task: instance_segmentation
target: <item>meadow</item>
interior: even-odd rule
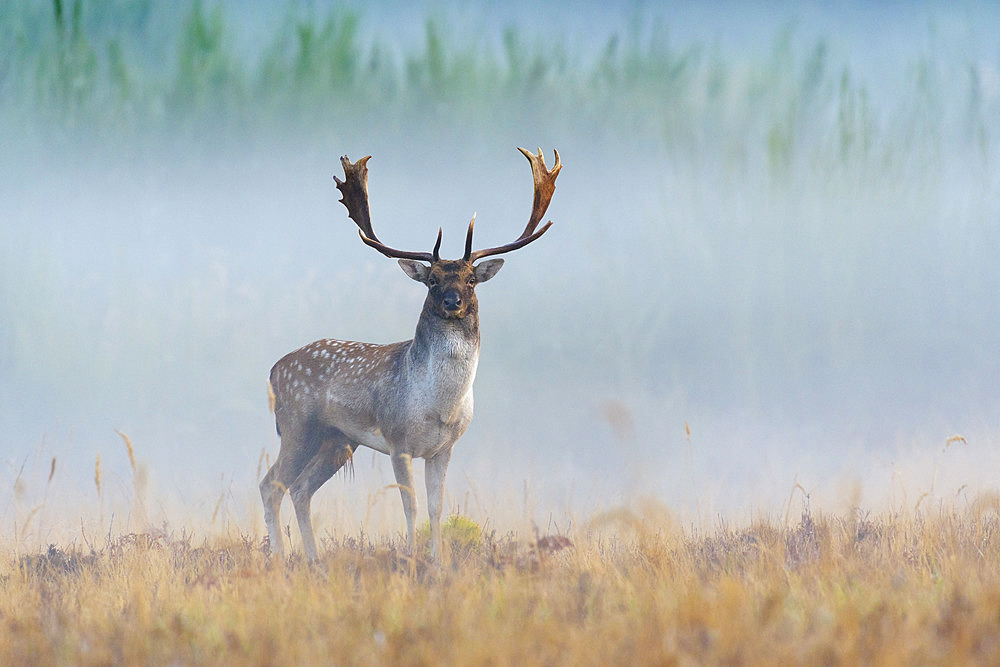
[[[0,664],[280,664],[325,662],[403,664],[993,663],[1000,653],[1000,412],[997,400],[1000,270],[1000,65],[992,4],[928,5],[903,17],[886,7],[756,6],[741,16],[733,7],[593,3],[588,12],[549,9],[540,19],[528,5],[390,4],[390,8],[321,2],[9,0],[0,8]],[[256,484],[278,446],[263,384],[270,364],[293,348],[324,335],[389,343],[410,337],[423,295],[395,267],[359,244],[329,180],[339,156],[372,154],[370,187],[380,236],[402,247],[425,248],[440,224],[451,256],[473,211],[483,243],[502,242],[522,227],[531,185],[516,145],[560,150],[565,165],[550,213],[554,228],[480,292],[484,332],[473,425],[456,447],[446,490],[449,556],[440,567],[402,553],[400,503],[384,458],[359,451],[355,477],[335,477],[316,496],[313,521],[322,540],[320,565],[305,566],[286,504],[293,558],[283,565],[268,556]]]
[[[745,526],[718,525],[705,532],[682,529],[655,502],[598,516],[571,536],[496,534],[464,519],[449,519],[448,562],[438,567],[402,554],[397,541],[362,535],[322,545],[320,562],[311,568],[295,557],[286,566],[269,560],[265,545],[254,535],[207,539],[158,533],[131,533],[6,560],[0,582],[0,659],[6,664],[489,664],[494,665],[615,664],[993,664],[1000,656],[1000,503],[993,496],[964,509],[874,516],[859,511],[845,516],[815,516],[806,508],[791,520],[761,520]]]

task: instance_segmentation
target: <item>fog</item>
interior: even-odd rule
[[[570,528],[601,510],[652,499],[692,526],[798,512],[804,503],[831,511],[927,508],[995,492],[1000,484],[1000,159],[1000,51],[992,30],[1000,16],[993,5],[841,6],[723,3],[700,7],[594,3],[586,13],[555,4],[537,18],[527,3],[482,6],[437,2],[358,8],[357,48],[415,72],[434,18],[457,78],[466,53],[501,54],[512,29],[529,58],[550,52],[563,64],[539,76],[538,93],[514,92],[509,102],[482,104],[471,98],[492,86],[482,63],[471,93],[386,109],[314,104],[308,116],[292,116],[298,102],[261,111],[247,92],[232,123],[217,96],[199,102],[210,111],[171,120],[171,99],[150,92],[172,69],[132,64],[132,97],[119,125],[52,112],[60,103],[41,95],[44,39],[31,46],[33,11],[12,11],[5,19],[0,89],[0,396],[1,522],[25,546],[94,532],[159,527],[263,532],[257,481],[280,447],[265,395],[268,370],[281,355],[321,337],[391,343],[411,337],[425,292],[388,259],[361,244],[332,183],[342,155],[368,155],[374,227],[389,246],[428,251],[441,225],[444,257],[459,256],[468,219],[477,212],[476,246],[493,246],[517,237],[531,208],[531,170],[514,147],[559,149],[564,165],[548,215],[555,224],[541,241],[509,255],[501,274],[478,290],[483,338],[473,423],[455,448],[446,485],[446,507],[497,528]],[[402,530],[402,516],[387,457],[360,449],[353,476],[339,474],[317,493],[313,519],[321,535]],[[252,70],[281,21],[321,22],[333,10],[326,3],[205,3],[224,17],[227,56]],[[190,9],[178,2],[147,35],[151,50],[169,61]],[[676,98],[630,77],[631,66],[667,55],[679,81]],[[112,15],[94,28],[96,45],[119,25]],[[617,84],[589,76],[611,62]],[[134,472],[118,430],[134,446]]]

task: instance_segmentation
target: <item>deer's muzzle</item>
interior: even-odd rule
[[[459,291],[455,289],[449,289],[443,294],[442,303],[443,308],[447,311],[456,311],[460,309],[462,305],[462,297]]]

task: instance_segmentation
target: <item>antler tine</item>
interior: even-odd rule
[[[555,188],[555,180],[562,166],[558,151],[554,149],[555,162],[551,170],[547,169],[542,151],[538,147],[536,156],[526,149],[518,147],[518,150],[529,160],[532,170],[534,186],[533,208],[529,221],[521,238],[531,235],[546,212]]]
[[[342,193],[341,201],[347,209],[349,217],[354,220],[359,228],[359,234],[363,242],[388,257],[433,262],[438,260],[438,252],[441,241],[441,231],[439,231],[434,253],[402,251],[391,248],[381,243],[375,234],[371,225],[367,183],[367,163],[371,156],[365,156],[353,164],[345,154],[340,158],[345,174],[344,181],[334,175],[336,186]]]
[[[465,250],[463,258],[465,261],[469,261],[472,255],[472,244],[474,224],[476,219],[476,213],[474,213],[470,221],[468,228],[465,246]]]
[[[530,161],[534,185],[533,207],[529,220],[522,234],[513,242],[497,247],[471,252],[471,222],[467,245],[466,259],[472,262],[484,257],[508,252],[518,249],[541,237],[551,225],[551,221],[547,222],[541,229],[535,230],[544,215],[548,207],[555,188],[555,181],[562,166],[558,151],[554,150],[555,162],[551,170],[546,167],[543,153],[539,147],[537,155],[523,148],[517,148]]]
[[[437,262],[440,258],[439,252],[442,240],[443,228],[439,226],[439,231],[436,240],[432,254],[432,261]]]

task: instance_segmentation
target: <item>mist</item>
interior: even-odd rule
[[[496,246],[518,236],[531,209],[530,168],[514,147],[559,149],[564,165],[547,218],[555,222],[543,240],[510,255],[498,277],[478,289],[483,337],[473,423],[455,448],[446,485],[446,508],[500,528],[578,524],[597,511],[651,498],[693,525],[815,508],[913,508],[922,503],[969,501],[1000,483],[1000,168],[1000,55],[991,26],[1000,24],[996,6],[974,3],[898,6],[721,3],[699,7],[596,2],[586,11],[555,4],[537,18],[527,4],[400,3],[377,10],[324,3],[217,3],[90,7],[54,23],[50,8],[15,2],[0,10],[0,453],[4,463],[0,520],[28,545],[89,530],[143,529],[145,524],[263,533],[257,481],[280,447],[265,394],[269,368],[284,353],[322,337],[386,343],[411,338],[425,293],[391,261],[361,244],[332,183],[342,155],[369,155],[373,224],[389,246],[428,251],[443,226],[443,256],[459,256],[468,219],[477,213],[476,246]],[[320,533],[402,530],[402,514],[387,457],[360,449],[352,476],[335,476],[315,497],[314,523]],[[314,45],[344,46],[340,56],[305,53],[306,32]],[[135,471],[117,430],[135,446]]]

